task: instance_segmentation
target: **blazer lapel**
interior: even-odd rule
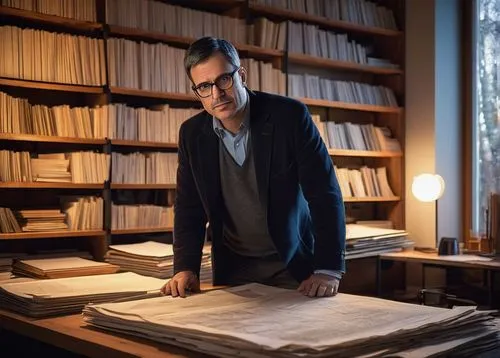
[[[267,211],[268,199],[268,194],[270,170],[273,138],[273,124],[268,122],[269,117],[269,113],[264,112],[264,108],[259,102],[256,94],[249,92],[250,100],[250,118],[251,140],[252,149],[254,156],[255,169],[260,201]]]
[[[198,164],[203,180],[201,181],[205,186],[203,190],[209,206],[211,215],[215,215],[219,214],[222,196],[221,191],[219,155],[219,145],[217,137],[213,130],[212,123],[212,119],[208,113],[206,123],[202,132],[197,139],[197,156]]]

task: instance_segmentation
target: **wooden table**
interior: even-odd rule
[[[425,253],[417,251],[402,251],[404,252],[388,253],[379,255],[377,267],[377,292],[380,297],[382,293],[381,284],[381,266],[383,261],[397,261],[406,263],[411,262],[422,264],[422,271],[427,267],[434,267],[449,268],[453,267],[467,269],[476,269],[483,270],[487,276],[488,286],[488,305],[492,307],[496,304],[498,305],[498,302],[494,302],[494,284],[495,274],[500,271],[500,256],[496,256],[490,261],[459,261],[460,255],[454,256],[440,256],[435,253]],[[423,280],[422,285],[425,289],[425,274],[422,275]]]
[[[30,318],[25,316],[0,309],[0,328],[64,349],[68,351],[90,357],[104,357],[108,358],[119,357],[129,358],[134,357],[163,358],[181,358],[210,357],[205,355],[184,349],[135,337],[105,332],[86,325],[83,321],[83,316],[79,314],[39,319]]]
[[[83,314],[77,314],[45,318],[32,318],[6,310],[0,309],[0,328],[71,352],[89,357],[122,358],[142,357],[155,358],[192,358],[213,357],[208,355],[153,341],[129,335],[105,331],[87,325],[83,320]],[[213,286],[209,284],[201,284],[202,292],[223,288],[223,286]]]

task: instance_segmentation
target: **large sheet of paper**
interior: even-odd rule
[[[463,307],[451,310],[403,303],[367,297],[341,294],[331,298],[312,299],[293,291],[253,284],[196,295],[183,299],[163,297],[131,302],[91,305],[84,307],[85,322],[115,331],[130,333],[162,342],[187,345],[192,349],[222,356],[268,357],[275,356],[312,356],[316,357],[348,354],[352,356],[378,352],[399,343],[403,350],[410,338],[422,337],[426,330],[436,334],[444,332],[452,323],[466,329],[466,325],[474,323],[477,328],[481,323],[492,319],[487,313],[475,311],[473,307]]]

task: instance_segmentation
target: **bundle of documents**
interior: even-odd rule
[[[20,210],[15,213],[17,219],[22,228],[22,231],[30,232],[41,231],[54,231],[67,230],[68,226],[66,222],[66,214],[57,209],[43,209],[39,210]]]
[[[79,257],[60,257],[56,258],[34,259],[23,259],[15,260],[13,264],[13,273],[19,275],[27,276],[36,278],[49,279],[70,277],[79,276],[98,275],[109,274],[117,272],[119,268],[118,266],[103,262],[99,262]]]
[[[4,256],[0,254],[0,272],[8,272],[10,273],[12,269],[12,264],[13,260],[12,257],[6,256],[4,258]]]
[[[332,297],[316,299],[304,296],[296,291],[254,284],[207,292],[182,299],[166,296],[126,302],[88,305],[83,309],[84,321],[90,325],[116,332],[129,334],[221,357],[349,357],[396,356],[419,357],[441,355],[473,348],[475,353],[497,347],[500,341],[499,333],[500,323],[488,312],[476,311],[474,307],[460,307],[448,309],[409,304],[367,297],[343,294]]]
[[[204,245],[202,254],[200,274],[200,283],[203,283],[212,284],[212,273],[211,250],[211,242],[210,244],[209,242]]]
[[[346,258],[358,258],[378,255],[382,253],[399,251],[413,246],[414,242],[407,238],[408,234],[405,230],[398,230],[372,226],[356,224],[348,224],[346,227],[347,231],[346,250]]]
[[[134,273],[116,273],[116,274],[76,277],[47,280],[37,280],[26,282],[0,283],[0,306],[29,316],[38,317],[79,312],[86,304],[108,302],[119,299],[123,299],[147,294],[158,293],[165,282],[162,280],[138,275]]]
[[[173,249],[171,244],[162,243],[151,241],[141,243],[117,245],[110,245],[106,257],[106,261],[112,264],[119,266],[121,270],[134,272],[142,275],[151,276],[159,278],[171,278],[173,271]]]
[[[173,274],[173,245],[151,241],[141,243],[120,245],[111,245],[106,255],[106,261],[112,264],[120,266],[121,270],[134,272],[143,275],[161,278],[170,278]],[[210,246],[205,246],[203,251],[200,278],[200,282],[211,282]]]

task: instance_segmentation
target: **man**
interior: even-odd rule
[[[207,222],[212,243],[213,284],[218,285],[233,285],[255,282],[283,287],[294,287],[307,296],[332,296],[337,293],[339,282],[345,270],[345,215],[342,197],[331,160],[305,105],[290,98],[248,90],[245,84],[247,73],[241,66],[236,49],[226,40],[207,37],[195,41],[187,51],[184,61],[186,71],[193,84],[192,88],[206,110],[188,120],[180,127],[174,233],[174,275],[161,290],[166,294],[185,297],[186,290],[199,291],[198,278]]]

